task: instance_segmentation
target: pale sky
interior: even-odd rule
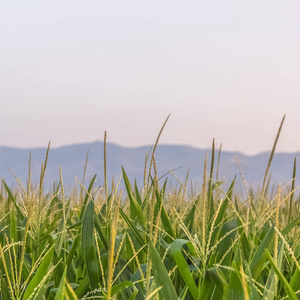
[[[74,143],[89,142],[103,139],[104,129],[108,134],[108,141],[127,146],[149,145],[153,143],[168,113],[172,113],[161,139],[162,144],[184,144],[204,148],[209,148],[213,137],[227,150],[241,151],[250,155],[271,149],[282,116],[286,113],[286,120],[278,146],[279,151],[300,151],[300,0],[269,0],[165,1],[123,1],[63,1],[0,0],[0,145],[24,147],[46,146],[50,139],[53,147]]]

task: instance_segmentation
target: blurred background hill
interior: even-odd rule
[[[45,189],[50,188],[54,182],[59,182],[59,167],[61,165],[64,184],[70,189],[76,186],[76,177],[82,181],[87,152],[89,153],[86,175],[86,184],[93,175],[97,173],[97,186],[103,186],[104,149],[103,142],[87,143],[70,145],[50,149],[45,178]],[[173,172],[180,181],[184,182],[189,169],[189,182],[193,183],[194,187],[200,187],[202,183],[205,156],[208,152],[208,171],[210,165],[211,149],[199,149],[191,146],[173,145],[158,145],[155,156],[159,178],[175,168]],[[227,186],[237,175],[237,185],[242,189],[242,181],[237,161],[237,156],[240,163],[241,169],[248,187],[252,186],[255,190],[262,182],[270,153],[266,152],[251,156],[236,152],[221,151],[219,177]],[[11,171],[26,185],[26,178],[28,178],[28,167],[29,155],[31,151],[31,159],[32,181],[38,185],[42,160],[45,161],[46,148],[38,148],[26,149],[7,147],[0,147],[0,177],[10,186],[16,186],[17,182]],[[121,174],[121,166],[123,166],[130,180],[136,179],[139,186],[143,187],[145,156],[151,151],[151,146],[135,147],[131,148],[107,143],[107,164],[108,182],[112,182],[112,176],[117,181]],[[285,184],[292,179],[293,164],[294,158],[300,159],[300,152],[295,153],[275,153],[270,170],[272,183],[278,183]],[[163,178],[168,178],[169,184],[178,186],[178,182],[170,172]],[[218,155],[218,148],[215,152],[215,168],[214,177],[216,180],[216,166]],[[296,186],[299,181],[296,176]]]

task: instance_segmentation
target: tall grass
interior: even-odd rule
[[[262,188],[257,194],[247,190],[247,199],[242,198],[235,191],[235,178],[226,192],[214,171],[218,172],[221,148],[219,152],[216,167],[214,160],[214,142],[212,148],[210,171],[207,175],[207,156],[204,162],[204,174],[202,187],[192,193],[188,193],[188,180],[181,182],[178,189],[169,189],[167,182],[158,177],[154,154],[157,143],[153,149],[148,171],[146,157],[144,186],[140,188],[128,178],[124,169],[118,183],[109,190],[106,174],[106,150],[104,167],[105,180],[103,189],[94,188],[96,176],[91,179],[88,186],[84,186],[84,176],[77,195],[66,196],[63,184],[63,175],[60,169],[60,183],[49,193],[44,193],[43,184],[49,151],[41,168],[40,186],[35,191],[31,181],[30,163],[26,190],[23,186],[16,190],[11,190],[3,179],[1,188],[0,235],[0,299],[45,299],[49,300],[66,299],[224,299],[300,299],[300,286],[299,199],[295,197],[296,160],[291,171],[291,185],[278,186],[277,193],[272,197],[268,194],[267,177],[281,128],[282,122],[271,154]],[[120,180],[124,180],[127,200],[121,201]]]

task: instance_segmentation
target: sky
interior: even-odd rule
[[[300,2],[296,0],[269,0],[155,1],[132,1],[70,0],[32,1],[0,0],[0,145],[31,148],[47,146],[49,139],[53,148],[69,144],[103,140],[104,131],[107,130],[107,141],[126,146],[137,146],[153,144],[162,125],[169,114],[170,118],[161,137],[160,143],[189,145],[201,148],[209,148],[213,138],[227,150],[254,154],[271,149],[282,117],[286,113],[286,119],[278,145],[278,151],[288,152],[300,151],[300,17]]]

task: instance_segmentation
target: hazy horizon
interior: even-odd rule
[[[104,140],[95,140],[88,142],[77,142],[53,146],[50,140],[50,149],[60,149],[60,148],[92,144],[97,143],[104,143]],[[191,145],[185,144],[163,143],[158,143],[158,147],[170,146],[192,148],[200,150],[206,150],[210,153],[212,145],[205,147],[199,147]],[[234,153],[239,154],[250,157],[268,153],[271,153],[272,148],[267,150],[254,153],[246,153],[242,151],[238,150],[228,150],[223,148],[223,145],[220,152]],[[118,147],[130,149],[130,148],[134,149],[143,148],[149,148],[149,152],[151,150],[155,143],[149,144],[138,145],[134,146],[122,145],[118,143],[108,141],[107,143]],[[0,145],[0,147],[16,149],[23,150],[30,150],[42,149],[46,150],[48,146],[48,142],[47,145],[41,146],[32,147],[22,146],[18,146]],[[300,151],[286,151],[276,150],[274,154],[289,154],[300,153]],[[216,153],[220,150],[220,145],[215,144],[215,151]]]
[[[122,146],[134,147],[153,144],[161,127],[170,112],[171,116],[161,137],[160,144],[188,145],[199,148],[210,148],[213,137],[217,147],[222,142],[224,150],[240,152],[251,155],[271,150],[282,117],[286,113],[286,118],[276,152],[291,152],[300,151],[300,140],[298,136],[300,100],[300,35],[300,2],[293,0],[288,2],[278,1],[219,1],[202,2],[120,1],[44,1],[30,0],[25,2],[9,1],[0,3],[0,105],[0,145],[25,148],[46,147],[50,139],[52,147],[102,140],[106,129],[109,141]]]

